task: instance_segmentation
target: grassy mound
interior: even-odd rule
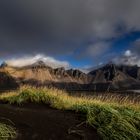
[[[4,124],[5,123],[0,123],[0,140],[5,140],[14,139],[16,136],[16,132],[14,128],[12,126]]]
[[[59,90],[55,89],[39,88],[37,89],[33,87],[22,87],[21,89],[16,92],[6,93],[0,96],[0,99],[4,101],[8,102],[11,104],[16,104],[20,105],[27,102],[40,103],[47,104],[54,108],[58,109],[67,110],[73,110],[73,111],[85,114],[87,119],[84,121],[88,124],[93,127],[97,129],[98,134],[100,135],[102,139],[107,140],[140,140],[140,107],[139,103],[135,103],[128,101],[130,100],[125,99],[120,103],[119,101],[118,103],[118,98],[109,98],[105,100],[101,100],[103,99],[98,97],[91,98],[81,97],[74,97],[70,96],[64,91]]]

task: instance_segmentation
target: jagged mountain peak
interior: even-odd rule
[[[46,63],[44,61],[40,60],[32,64],[34,66],[46,66]]]
[[[45,65],[47,64],[43,61],[41,60],[39,60],[35,62],[36,64]]]
[[[6,67],[9,65],[5,62],[3,62],[0,66],[1,68]]]
[[[47,65],[44,61],[41,60],[37,61],[34,63],[20,68],[22,68],[25,69],[23,68],[28,69],[40,68],[44,68],[53,69],[51,67]]]

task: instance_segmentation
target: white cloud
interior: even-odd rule
[[[136,65],[140,66],[140,59],[139,55],[135,53],[130,50],[126,50],[123,55],[120,56],[113,59],[113,63],[114,61],[115,63],[121,65],[119,64],[126,65],[133,65],[131,66]]]
[[[55,58],[47,56],[40,54],[39,54],[35,56],[26,56],[19,58],[14,58],[7,60],[6,61],[7,64],[11,66],[17,67],[21,67],[25,66],[30,65],[38,61],[42,61],[47,65],[53,67],[51,68],[63,67],[67,68],[69,67],[69,63],[65,61],[60,61],[55,59]]]
[[[125,50],[124,56],[129,57],[130,56],[131,58],[132,54],[131,50],[127,50],[126,52]]]

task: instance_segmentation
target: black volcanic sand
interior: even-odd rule
[[[98,140],[100,139],[98,135],[97,134],[96,130],[88,126],[84,123],[81,123],[86,119],[82,115],[69,111],[65,111],[53,109],[47,106],[43,105],[31,104],[27,104],[19,107],[14,105],[4,104],[0,103],[0,121],[4,121],[4,119],[3,118],[11,120],[14,123],[18,133],[18,138],[17,136],[16,140]],[[6,124],[9,121],[5,121]]]

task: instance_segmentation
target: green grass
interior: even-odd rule
[[[5,123],[0,123],[0,140],[5,140],[14,139],[16,137],[16,133],[15,128],[12,127],[12,126],[4,124]]]
[[[39,88],[30,87],[26,86],[28,87],[23,87],[19,90],[15,92],[6,93],[0,96],[0,100],[2,100],[10,103],[11,104],[17,104],[19,105],[30,102],[47,104],[54,108],[64,110],[70,110],[84,114],[85,114],[86,118],[86,123],[91,126],[95,128],[100,136],[103,140],[140,140],[140,104],[129,100],[127,98],[121,99],[120,103],[119,98],[111,97],[111,96],[105,99],[104,101],[104,97],[93,97],[95,98],[87,97],[74,97],[70,96],[64,91],[59,90],[55,89]]]

